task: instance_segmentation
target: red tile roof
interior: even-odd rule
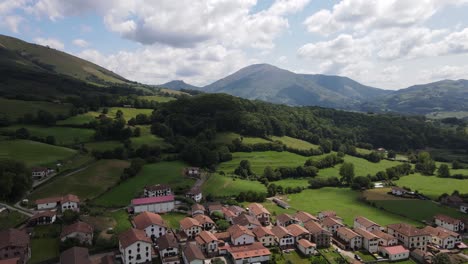
[[[342,223],[332,217],[328,217],[324,218],[322,222],[322,226],[327,227],[336,226],[334,225],[345,226]]]
[[[151,239],[147,237],[145,232],[137,229],[132,228],[124,232],[119,235],[119,241],[123,248],[126,248],[136,242],[141,242],[152,243]]]
[[[355,218],[355,222],[356,222],[365,227],[366,228],[368,228],[374,226],[379,226],[379,227],[381,226],[376,223],[364,217],[360,216],[359,216]]]
[[[259,226],[255,228],[251,231],[254,233],[257,238],[261,238],[267,236],[274,236],[273,232],[269,229],[265,227],[261,226]]]
[[[266,214],[270,215],[270,212],[260,204],[258,203],[251,203],[248,208],[249,208],[249,211],[253,213],[255,215]]]
[[[21,230],[15,229],[10,228],[5,230],[0,231],[0,249],[11,246],[16,247],[27,247],[30,243],[30,239],[28,235],[25,231]]]
[[[150,212],[145,211],[134,217],[133,221],[135,225],[135,228],[142,230],[149,226],[154,225],[160,226],[163,227],[167,227],[166,223],[164,221],[160,215]]]
[[[218,240],[215,236],[215,235],[210,232],[206,231],[202,231],[196,238],[198,243],[201,244],[205,244],[213,242]]]
[[[204,206],[200,204],[196,203],[197,204],[193,204],[191,208],[192,212],[199,211],[199,210],[202,211],[206,211]]]
[[[231,246],[228,250],[232,256],[235,260],[249,258],[272,255],[270,254],[272,253],[259,242],[255,242],[255,243],[249,245],[235,246]]]
[[[235,224],[242,225],[240,226],[254,225],[259,226],[261,225],[259,221],[254,217],[250,215],[244,213],[232,219],[232,222]]]
[[[66,194],[68,195],[64,195],[61,199],[61,203],[72,202],[79,203],[80,201],[79,197],[75,195],[71,194]]]
[[[62,238],[71,234],[75,232],[83,233],[88,234],[92,234],[93,232],[93,227],[87,223],[79,221],[67,226],[65,226],[62,230],[61,234],[61,238]]]
[[[346,227],[341,227],[337,229],[337,234],[341,234],[341,236],[347,239],[352,239],[352,238],[360,236],[360,235],[350,229]]]
[[[190,217],[186,217],[179,221],[181,229],[188,229],[194,226],[198,226],[201,227],[201,224],[195,219]]]
[[[409,250],[405,249],[403,246],[399,245],[395,246],[387,247],[383,247],[383,250],[387,251],[389,254],[390,255],[401,254],[405,253],[409,253]]]
[[[364,229],[360,228],[356,228],[355,227],[354,232],[369,240],[375,239],[379,239],[379,237],[372,233]]]
[[[168,185],[164,184],[157,184],[155,185],[147,186],[146,185],[145,190],[152,191],[165,190],[170,189],[172,188]]]
[[[37,199],[35,202],[36,205],[42,204],[53,203],[57,203],[61,201],[62,197],[47,197],[49,198]]]
[[[277,226],[273,227],[271,231],[272,231],[275,236],[281,239],[282,238],[286,236],[291,236],[291,233],[284,227],[280,226]]]
[[[234,225],[230,227],[229,227],[227,231],[229,232],[230,236],[234,239],[236,239],[241,236],[245,234],[250,236],[255,237],[255,236],[252,231],[243,226],[238,225]]]
[[[174,195],[169,195],[165,196],[150,197],[142,198],[137,198],[132,200],[131,203],[131,204],[135,206],[139,205],[152,204],[161,203],[170,202],[174,201]]]
[[[202,252],[199,247],[194,244],[188,243],[184,249],[183,252],[188,261],[191,262],[195,260],[205,260],[205,258]]]
[[[289,221],[297,221],[297,219],[296,219],[290,215],[286,213],[281,213],[283,214],[277,215],[276,220],[277,218],[277,222],[283,223],[283,224]]]
[[[39,213],[34,214],[30,219],[30,220],[34,220],[38,218],[45,217],[52,217],[57,215],[58,214],[54,211],[46,210],[48,211],[44,211]]]
[[[300,221],[305,224],[306,223],[310,221],[318,221],[318,218],[317,218],[309,213],[302,211],[298,211],[297,213],[296,211],[295,218],[296,218]]]
[[[309,234],[308,230],[307,230],[303,227],[297,224],[292,224],[286,227],[286,228],[289,232],[291,234],[295,237],[305,234]]]
[[[20,258],[18,257],[14,258],[7,259],[1,260],[0,259],[0,264],[20,264],[21,262],[20,263]]]
[[[60,263],[73,264],[90,264],[92,263],[89,257],[89,252],[87,248],[79,247],[75,246],[64,251],[60,254]]]
[[[409,237],[414,236],[421,236],[428,235],[428,233],[409,224],[405,223],[400,223],[398,224],[391,224],[387,226],[387,227],[396,231],[397,232]]]
[[[325,232],[330,233],[322,227],[319,223],[312,221],[310,221],[306,223],[305,222],[304,227],[312,234],[317,234],[315,233]]]
[[[302,239],[298,241],[298,244],[305,248],[316,247],[316,244],[309,241],[305,239]]]
[[[209,216],[205,215],[199,215],[201,214],[194,216],[193,218],[198,221],[201,225],[203,225],[207,223],[214,224],[214,222]]]
[[[380,230],[374,230],[370,232],[372,233],[381,239],[389,241],[389,240],[393,240],[397,239],[393,236]]]
[[[435,215],[434,218],[453,225],[458,225],[462,223],[462,221],[460,220],[446,215],[438,214],[439,215]]]
[[[456,238],[460,236],[458,233],[445,229],[441,227],[435,227],[427,226],[422,229],[422,230],[434,237],[438,237],[442,239],[445,239],[451,236],[452,237]]]

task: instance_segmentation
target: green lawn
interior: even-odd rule
[[[188,215],[177,213],[166,213],[168,214],[163,214],[161,215],[164,220],[168,225],[170,228],[175,229],[179,229],[180,225],[179,226],[179,221],[186,217]]]
[[[213,141],[214,143],[219,144],[231,144],[234,139],[238,138],[242,140],[242,143],[246,144],[267,143],[271,142],[263,138],[255,137],[242,136],[236,133],[230,132],[225,132],[223,133],[217,133],[216,137]]]
[[[231,196],[239,194],[241,192],[251,191],[262,192],[266,192],[266,189],[264,185],[257,181],[252,181],[240,179],[235,179],[231,177],[217,174],[212,174],[208,180],[204,184],[202,188],[204,195],[211,194],[215,196]]]
[[[27,218],[26,216],[16,211],[11,211],[9,212],[5,211],[0,213],[0,230],[1,230],[14,227],[25,221]]]
[[[294,188],[299,187],[303,187],[307,188],[309,185],[309,183],[308,183],[311,178],[301,178],[299,179],[285,179],[277,181],[271,182],[273,184],[282,186],[283,188],[287,188],[289,187]]]
[[[329,247],[331,248],[323,249],[319,249],[319,251],[323,257],[325,257],[328,261],[330,263],[337,263],[335,259],[340,258],[342,258],[342,256],[333,249],[335,248]]]
[[[93,142],[87,143],[84,145],[86,149],[88,149],[90,152],[94,150],[98,151],[102,151],[113,150],[118,147],[123,147],[123,143],[122,143],[118,141],[100,141],[96,142]]]
[[[308,142],[303,140],[298,139],[287,136],[285,136],[281,137],[273,136],[270,138],[275,141],[280,141],[288,147],[296,149],[308,150],[314,148],[312,149],[317,149],[319,146]]]
[[[160,183],[169,184],[172,188],[183,187],[188,187],[193,185],[194,181],[193,179],[186,178],[183,174],[183,168],[188,166],[182,162],[176,161],[174,162],[163,162],[145,165],[138,175],[123,182],[114,188],[104,194],[95,200],[95,204],[103,206],[125,206],[130,204],[131,199],[135,198],[136,195],[142,192],[144,187],[148,185]]]
[[[55,258],[59,256],[59,243],[58,238],[38,238],[36,239],[32,239],[31,242],[31,258],[29,262],[27,263],[38,263],[42,262],[46,260]]]
[[[118,210],[116,211],[115,211],[108,213],[108,216],[112,217],[116,222],[116,226],[114,228],[115,233],[118,234],[119,234],[127,230],[132,227],[131,222],[130,222],[128,213],[124,210]]]
[[[145,114],[149,116],[151,116],[153,109],[140,109],[134,108],[116,107],[110,107],[112,108],[108,108],[108,112],[107,116],[113,118],[115,117],[118,110],[120,110],[124,113],[123,114],[124,119],[128,121],[130,119],[135,117],[139,114]]]
[[[137,148],[145,144],[149,146],[160,146],[162,150],[163,149],[167,149],[167,148],[171,147],[171,144],[167,143],[164,139],[153,134],[151,134],[151,127],[148,125],[144,126],[143,125],[139,126],[136,126],[140,128],[141,133],[140,137],[134,137],[130,138],[131,141],[134,148]]]
[[[281,255],[280,254],[276,254],[276,262],[274,263],[283,264],[291,263],[298,264],[309,264],[311,258],[307,257],[304,257],[297,252],[297,250],[295,250],[288,253],[285,253]]]
[[[58,122],[55,124],[64,126],[69,125],[81,125],[86,124],[92,121],[96,120],[96,118],[99,114],[96,112],[90,112],[82,114],[81,114],[67,118],[68,119],[58,121]]]
[[[441,178],[434,176],[424,176],[418,173],[419,174],[415,174],[402,177],[398,181],[394,182],[399,186],[403,187],[403,186],[411,188],[414,192],[416,190],[434,199],[438,198],[441,194],[446,193],[451,194],[454,190],[458,190],[461,193],[468,193],[468,180],[463,180],[447,178]]]
[[[78,151],[72,149],[56,146],[46,144],[38,142],[26,140],[9,140],[7,141],[3,141],[0,145],[0,159],[8,158],[25,162],[27,166],[46,165],[52,164],[58,160],[65,160],[70,158],[75,155]]]
[[[83,201],[86,199],[92,199],[104,192],[109,188],[115,185],[119,180],[124,168],[129,167],[129,162],[120,160],[100,160],[84,170],[69,176],[59,176],[51,182],[40,187],[31,194],[30,199],[35,200],[35,199],[62,195],[70,193],[77,195]]]
[[[140,96],[137,98],[146,100],[150,101],[153,101],[161,103],[169,102],[177,99],[173,97],[163,96],[153,95],[155,96]]]
[[[59,127],[46,127],[26,125],[15,125],[0,129],[0,132],[14,133],[18,129],[22,128],[26,128],[29,132],[31,136],[42,138],[46,138],[48,136],[54,136],[56,141],[55,145],[71,145],[76,143],[80,143],[87,142],[91,141],[94,134],[94,130],[90,129],[79,128]]]
[[[71,105],[67,104],[58,104],[49,102],[39,101],[25,101],[0,98],[0,116],[3,115],[7,116],[11,121],[15,121],[26,114],[31,114],[36,115],[39,110],[44,110],[52,113],[56,115],[60,114],[64,115],[68,115]]]

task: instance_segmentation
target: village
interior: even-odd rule
[[[126,264],[147,263],[180,264],[211,263],[275,263],[275,253],[286,254],[293,251],[304,257],[320,255],[319,249],[328,249],[340,254],[344,263],[376,263],[381,261],[394,262],[404,261],[410,258],[420,263],[432,263],[432,259],[439,253],[457,254],[462,250],[468,248],[462,241],[468,219],[457,219],[442,214],[434,215],[432,222],[421,228],[405,223],[398,223],[382,226],[364,216],[356,216],[352,226],[345,225],[342,218],[334,212],[332,207],[329,211],[322,211],[315,215],[300,210],[293,214],[271,214],[261,203],[252,203],[242,206],[223,204],[219,202],[203,202],[203,195],[196,183],[186,194],[186,198],[193,202],[185,218],[180,220],[178,229],[171,228],[161,216],[177,210],[175,195],[170,186],[163,183],[144,187],[142,196],[131,200],[127,210],[133,227],[118,235],[118,248],[104,254],[91,255],[87,246],[92,246],[94,230],[92,225],[80,220],[64,225],[59,235],[62,242],[72,239],[78,242],[80,246],[74,246],[60,253],[60,263],[68,264],[95,263],[122,263]],[[9,229],[0,232],[0,264],[27,263],[31,256],[30,241],[31,227],[53,224],[70,211],[79,214],[82,202],[78,196],[70,194],[59,197],[53,197],[36,200],[34,212],[23,229]],[[398,196],[411,195],[404,188],[392,187],[391,195]],[[365,251],[376,259],[373,261],[364,261],[356,251]],[[198,168],[187,168],[185,172],[190,177],[197,177],[200,173]],[[282,208],[289,208],[289,204],[276,196],[272,201]],[[230,223],[227,228],[218,228],[214,220],[223,219]],[[459,201],[459,211],[467,213],[467,205]]]

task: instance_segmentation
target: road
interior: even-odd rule
[[[29,217],[30,217],[34,214],[28,210],[24,210],[24,209],[11,206],[7,204],[0,203],[1,206],[4,206],[10,210],[15,211],[16,211]]]
[[[346,258],[347,257],[353,260],[353,264],[360,264],[361,262],[355,259],[354,256],[355,254],[352,252],[343,250],[334,244],[332,244],[332,247],[336,250],[338,249],[339,254]]]

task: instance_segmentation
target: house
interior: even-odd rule
[[[146,186],[144,189],[144,196],[147,197],[167,196],[173,194],[170,186],[165,184],[155,184],[157,185]]]
[[[321,211],[320,213],[319,211],[318,218],[321,222],[322,221],[326,218],[330,218],[328,217],[334,218],[338,220],[339,217],[337,215],[335,211]]]
[[[80,200],[78,197],[78,196],[72,194],[68,194],[64,196],[63,196],[60,201],[60,208],[63,213],[66,210],[71,210],[79,212],[79,208]]]
[[[233,224],[233,219],[238,216],[237,215],[226,207],[223,207],[222,210],[222,214],[224,215],[225,221],[226,219],[229,223]]]
[[[403,223],[397,224],[391,224],[387,226],[387,233],[397,238],[399,242],[403,244],[406,248],[413,249],[418,248],[425,251],[428,244],[431,240],[431,236],[428,233],[409,224]]]
[[[61,198],[62,197],[48,197],[50,198],[45,198],[36,200],[35,203],[37,207],[37,210],[48,210],[57,208],[58,204],[59,205]]]
[[[232,205],[228,207],[228,210],[232,212],[235,216],[239,216],[241,214],[246,212],[245,209],[239,206],[233,205]]]
[[[284,227],[280,226],[274,226],[271,230],[277,240],[277,244],[282,248],[288,248],[293,247],[295,243],[295,239],[293,235]]]
[[[274,246],[276,244],[276,240],[275,236],[271,230],[267,228],[262,226],[258,226],[252,230],[258,242],[259,241],[260,242],[266,247]]]
[[[314,216],[309,213],[302,211],[297,211],[295,215],[294,216],[300,223],[305,224],[310,221],[313,221],[318,222],[319,220],[318,218]]]
[[[254,233],[250,230],[243,226],[235,225],[233,225],[227,229],[228,234],[229,233],[232,246],[233,245],[242,245],[251,244],[255,242],[255,237]]]
[[[398,239],[391,235],[380,230],[372,230],[374,231],[370,231],[379,238],[379,246],[384,247],[393,246],[398,244]]]
[[[210,232],[206,231],[202,231],[195,239],[196,242],[203,252],[205,253],[207,257],[213,257],[218,255],[218,239]]]
[[[327,248],[329,247],[331,243],[332,233],[325,229],[318,223],[314,221],[308,221],[304,226],[309,232],[311,236],[311,240],[316,243],[317,247],[322,247]]]
[[[464,203],[460,205],[460,211],[463,213],[468,213],[468,204]]]
[[[400,187],[392,187],[391,194],[397,196],[401,196],[405,195],[408,191],[407,190]]]
[[[381,247],[380,249],[380,253],[381,253],[383,257],[387,258],[391,261],[396,261],[408,259],[410,254],[409,250],[400,245],[396,245],[396,246],[385,247]]]
[[[370,220],[364,217],[360,216],[359,216],[354,219],[354,226],[353,226],[356,230],[356,228],[360,228],[364,229],[368,231],[381,230],[382,228],[381,226]]]
[[[335,241],[336,241],[338,245],[345,249],[349,249],[354,250],[360,249],[362,246],[362,236],[358,234],[352,230],[346,227],[339,227],[336,234],[337,238]]]
[[[201,169],[197,167],[189,167],[184,169],[184,174],[189,177],[192,177],[199,178],[201,174]]]
[[[310,233],[303,227],[297,224],[292,224],[287,226],[286,227],[286,228],[291,235],[295,238],[295,242],[300,241],[298,240],[302,239],[310,240]]]
[[[338,229],[339,228],[344,226],[341,222],[336,219],[332,217],[327,217],[322,220],[322,227],[333,234],[337,234],[336,233]]]
[[[423,228],[423,232],[424,231],[431,235],[432,241],[432,243],[440,248],[445,249],[451,249],[455,248],[455,245],[463,241],[461,235],[455,232],[445,229],[441,227],[435,227],[427,226]]]
[[[217,202],[212,202],[214,203],[209,203],[208,206],[208,211],[210,215],[214,214],[216,212],[221,213],[222,215],[223,211],[223,207],[221,203]]]
[[[175,199],[174,195],[170,195],[166,196],[160,196],[154,197],[138,198],[131,200],[131,207],[134,213],[140,213],[146,211],[156,213],[164,213],[173,211],[175,207]]]
[[[464,204],[464,202],[462,198],[461,198],[457,195],[449,195],[451,196],[446,196],[441,198],[440,200],[441,204],[446,205],[452,207],[460,208],[460,205]]]
[[[157,238],[156,243],[158,247],[159,252],[159,256],[162,264],[178,264],[180,263],[179,252],[179,245],[175,236],[173,232],[168,232],[163,235]]]
[[[57,213],[54,211],[48,210],[38,213],[34,214],[29,220],[28,222],[28,226],[45,225],[51,224],[55,222],[57,217]]]
[[[299,223],[299,220],[292,216],[286,213],[285,213],[278,215],[276,218],[276,225],[285,227],[292,224],[296,224]]]
[[[190,217],[185,217],[184,219],[180,220],[180,230],[184,232],[188,238],[192,239],[196,237],[203,229],[201,224],[195,219]]]
[[[60,254],[60,264],[91,264],[93,263],[90,258],[88,248],[75,246],[64,251]]]
[[[222,241],[226,243],[229,243],[231,238],[229,232],[216,232],[218,233],[214,233],[215,237],[219,240],[217,241]]]
[[[146,232],[136,229],[132,228],[124,232],[119,235],[119,252],[120,250],[122,260],[124,264],[130,264],[150,262],[152,258],[152,242],[150,238],[146,236]]]
[[[192,217],[194,217],[194,216],[199,214],[204,215],[206,210],[204,206],[200,204],[196,203],[192,205],[191,208]]]
[[[87,223],[79,221],[70,225],[63,227],[60,237],[61,241],[63,242],[68,239],[76,239],[82,244],[86,244],[91,245],[93,241],[93,234],[94,230],[92,226]]]
[[[264,226],[268,226],[270,223],[271,215],[269,211],[260,204],[258,203],[252,203],[248,206],[249,212],[249,214],[257,218],[258,221]]]
[[[41,180],[43,178],[48,177],[49,173],[49,169],[44,167],[33,167],[31,171],[32,175],[32,179],[35,180]]]
[[[277,204],[279,206],[285,209],[289,209],[290,207],[290,205],[286,202],[282,200],[277,198],[273,198],[273,202]]]
[[[436,225],[454,232],[463,232],[465,228],[464,223],[464,222],[458,219],[453,218],[449,216],[440,214],[435,216],[434,217],[434,222]]]
[[[185,264],[204,264],[205,257],[202,252],[200,248],[196,245],[191,243],[188,243],[185,247],[182,252],[182,257]]]
[[[186,197],[191,199],[198,203],[202,200],[203,197],[201,189],[198,187],[194,186],[186,193]]]
[[[167,232],[167,225],[160,215],[150,212],[144,212],[134,217],[132,222],[134,227],[137,229],[145,231],[147,237],[151,238],[153,241],[163,235]]]
[[[31,256],[30,241],[29,235],[25,231],[11,228],[0,231],[0,261],[12,259],[16,259],[16,262],[23,264],[27,263]]]
[[[410,256],[414,258],[418,263],[427,264],[433,263],[432,262],[434,256],[432,253],[420,250],[421,249],[415,249],[410,252]]]
[[[238,225],[243,226],[251,230],[259,226],[261,226],[261,223],[253,216],[243,213],[231,220],[234,225]]]
[[[316,244],[313,243],[308,240],[304,239],[300,239],[297,243],[297,247],[298,249],[303,255],[308,256],[316,254]]]
[[[204,230],[211,230],[215,227],[215,223],[214,222],[209,216],[205,215],[199,215],[201,214],[197,215],[193,218],[195,219],[199,222]]]
[[[354,231],[362,237],[362,247],[370,253],[373,254],[378,252],[379,244],[380,240],[378,236],[375,235],[369,231],[365,229],[361,228],[357,227],[359,228],[354,228]]]
[[[259,242],[255,242],[255,243],[247,245],[236,246],[232,246],[228,248],[228,252],[231,259],[234,264],[257,263],[269,263],[271,256],[271,252],[266,248]]]

